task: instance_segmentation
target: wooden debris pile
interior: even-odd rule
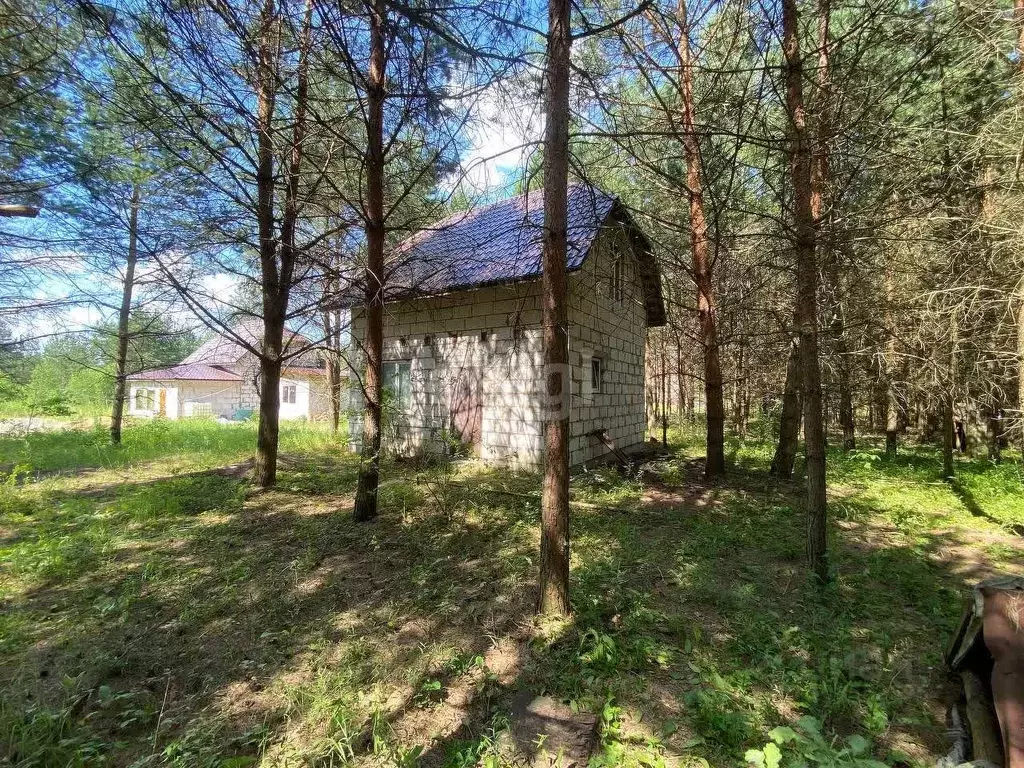
[[[950,766],[970,761],[1008,768],[1024,768],[1024,576],[1001,576],[981,582],[976,585],[947,655],[947,665],[962,683],[963,695],[951,710],[952,732],[960,734],[951,753],[939,765]]]

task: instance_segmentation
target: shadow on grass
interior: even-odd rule
[[[197,765],[214,757],[272,755],[300,742],[313,763],[371,751],[394,763],[469,765],[489,748],[510,699],[520,690],[546,694],[603,715],[605,740],[637,749],[702,755],[716,764],[734,763],[773,726],[810,712],[839,733],[867,732],[889,746],[912,744],[925,758],[942,749],[940,651],[958,616],[964,576],[941,535],[912,539],[870,524],[871,508],[848,505],[854,519],[831,539],[836,583],[823,593],[804,580],[800,484],[775,483],[747,464],[716,483],[704,483],[697,465],[680,461],[660,503],[637,502],[628,513],[573,509],[573,623],[553,637],[531,629],[538,510],[535,501],[488,492],[509,479],[498,471],[466,478],[464,487],[393,485],[381,490],[382,517],[367,525],[350,523],[348,500],[355,479],[353,463],[310,454],[283,460],[279,490],[250,496],[239,479],[216,472],[113,487],[100,496],[54,495],[48,511],[22,516],[5,576],[24,587],[5,598],[3,720],[19,724],[21,758],[35,748],[39,764],[92,750],[126,765],[136,759]],[[65,711],[60,727],[29,733],[32,712]]]

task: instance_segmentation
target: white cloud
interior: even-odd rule
[[[539,98],[520,89],[511,90],[499,83],[487,91],[478,101],[475,118],[467,128],[469,147],[464,151],[459,175],[451,180],[452,188],[461,182],[469,193],[484,195],[504,189],[517,181],[525,171],[529,157],[543,136],[544,120],[542,105]]]

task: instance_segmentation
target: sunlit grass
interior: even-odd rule
[[[811,714],[829,735],[866,737],[877,759],[928,764],[944,751],[942,650],[960,614],[962,593],[977,572],[1019,563],[1021,549],[995,520],[1019,521],[1021,492],[1013,465],[958,459],[959,490],[941,479],[934,449],[907,445],[892,463],[868,440],[857,453],[829,452],[832,584],[822,592],[805,578],[801,483],[767,479],[772,444],[761,435],[728,439],[729,478],[713,485],[701,480],[699,424],[670,431],[670,454],[625,474],[604,467],[574,475],[572,522],[572,620],[550,628],[531,621],[538,541],[538,476],[470,466],[449,474],[415,465],[386,464],[379,520],[362,526],[348,519],[358,460],[317,426],[285,425],[279,489],[256,493],[238,473],[216,470],[252,456],[254,426],[156,422],[130,425],[122,449],[112,449],[97,433],[45,435],[3,444],[14,462],[64,474],[0,487],[0,759],[21,766],[116,764],[194,766],[341,764],[471,766],[501,753],[502,706],[519,688],[553,696],[601,717],[601,765],[659,765],[669,758],[732,767],[767,740],[767,730]],[[73,469],[95,467],[84,481]]]

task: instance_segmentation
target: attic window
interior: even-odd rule
[[[623,271],[624,272],[623,262],[621,258],[616,258],[613,262],[610,276],[609,295],[614,302],[621,303],[624,299],[625,291]]]
[[[600,394],[605,391],[604,370],[604,363],[602,358],[598,357],[591,357],[591,390],[592,394]]]

